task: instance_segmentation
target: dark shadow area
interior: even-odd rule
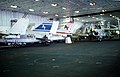
[[[1,77],[119,77],[120,75],[120,49],[119,47],[120,41],[104,41],[100,42],[76,42],[71,44],[59,43],[54,43],[48,46],[38,46],[20,47],[11,47],[1,48],[0,51],[0,69]]]

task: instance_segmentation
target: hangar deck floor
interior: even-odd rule
[[[120,77],[120,41],[104,41],[102,42],[77,42],[70,44],[59,43],[50,45],[50,46],[25,47],[13,48],[10,47],[0,48],[0,77]]]

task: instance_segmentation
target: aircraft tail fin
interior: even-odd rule
[[[53,21],[52,27],[50,31],[50,33],[51,33],[55,34],[57,31],[59,25],[59,21]]]
[[[29,24],[29,19],[22,18],[20,19],[14,24],[12,28],[8,30],[8,33],[11,34],[19,34],[24,35],[26,32],[26,30]]]
[[[59,21],[55,21],[51,22],[43,23],[33,30],[34,31],[43,32],[56,33],[59,23]]]

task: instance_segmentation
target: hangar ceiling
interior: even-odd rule
[[[87,15],[85,16],[90,15],[95,15],[93,14],[101,15],[99,14],[108,12],[110,14],[114,12],[119,12],[115,14],[117,15],[120,15],[120,0],[0,0],[0,8],[1,10],[5,10],[17,12],[32,14],[39,15],[45,17],[59,18],[64,17],[69,17],[71,16],[76,18],[77,17],[81,17]],[[105,15],[104,17],[106,17]],[[117,16],[119,17],[120,17],[120,16]]]

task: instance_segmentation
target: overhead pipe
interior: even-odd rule
[[[104,13],[105,14],[117,12],[120,12],[120,8],[119,10],[115,10],[103,12],[93,13],[80,15],[72,16],[69,17],[74,18],[80,17],[87,16],[95,15],[102,14]]]

